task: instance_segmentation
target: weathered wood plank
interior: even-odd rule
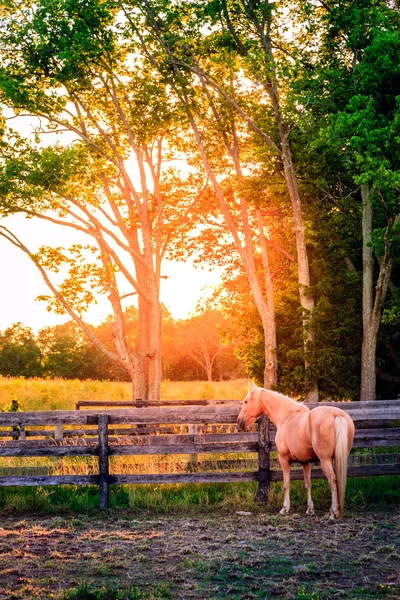
[[[76,409],[80,411],[80,407],[91,407],[89,406],[98,407],[129,407],[134,408],[136,405],[135,401],[78,401],[76,404]]]
[[[359,401],[347,402],[330,402],[312,403],[304,402],[303,404],[309,408],[312,409],[319,406],[335,406],[345,410],[346,407],[357,410],[358,409],[364,410],[367,409],[375,408],[396,407],[400,405],[400,399],[394,399],[390,400],[383,400],[367,401],[363,402]]]
[[[355,439],[358,440],[368,439],[372,439],[376,440],[382,438],[388,440],[396,440],[400,438],[400,427],[396,428],[389,428],[385,429],[379,428],[357,429],[355,433]]]
[[[98,455],[98,446],[80,446],[35,446],[19,444],[21,445],[5,446],[0,446],[0,457],[12,457],[10,456],[19,457],[23,456],[28,457],[39,456],[37,457],[49,456],[64,457],[69,456],[73,457],[80,456],[94,456]]]
[[[164,484],[187,483],[202,483],[233,482],[238,482],[257,481],[258,477],[258,471],[252,472],[242,472],[236,473],[232,472],[220,473],[190,473],[168,474],[160,474],[110,475],[110,484]]]
[[[156,444],[162,445],[173,444],[193,443],[197,444],[214,443],[224,443],[247,442],[256,442],[258,438],[258,434],[255,432],[246,432],[242,433],[212,434],[199,434],[192,436],[188,434],[180,434],[134,437],[130,438],[130,443],[141,445]]]
[[[184,423],[200,424],[209,423],[235,423],[241,406],[231,405],[216,405],[218,406],[159,407],[132,409],[111,410],[107,411],[109,418],[109,424],[151,424],[160,423],[166,425]],[[88,410],[86,411],[53,411],[10,413],[0,413],[0,426],[25,425],[53,425],[57,423],[70,424],[96,424],[99,411]],[[372,407],[352,408],[350,403],[344,403],[339,406],[351,415],[355,422],[367,423],[372,420],[380,420],[384,422],[396,421],[400,420],[400,402],[386,407]]]
[[[0,477],[0,486],[36,486],[59,485],[99,485],[99,477],[96,475],[79,475],[57,476],[37,475],[39,476],[14,476]]]
[[[192,444],[168,445],[136,445],[132,444],[109,446],[109,453],[111,456],[124,455],[151,455],[184,454],[222,453],[253,452],[258,452],[258,442],[239,442],[230,444],[222,443]]]
[[[167,424],[192,423],[231,423],[236,422],[240,407],[231,405],[221,406],[162,407],[131,409],[111,410],[107,411],[109,418],[109,424],[152,424],[156,423]],[[54,425],[59,422],[66,424],[93,424],[97,424],[98,410],[92,410],[74,411],[51,411],[8,413],[0,413],[0,426],[24,425]]]
[[[159,423],[163,425],[170,424],[189,423],[193,424],[214,423],[235,423],[239,412],[239,407],[235,406],[193,406],[191,407],[181,407],[143,408],[130,411],[121,411],[117,414],[113,411],[109,411],[109,421],[111,424],[122,423],[133,423],[142,424]]]
[[[140,407],[151,407],[174,406],[206,406],[210,405],[210,401],[203,399],[197,400],[161,400],[157,402],[140,402]],[[88,406],[105,407],[130,407],[134,408],[138,406],[138,403],[134,401],[78,401],[75,407],[79,410],[82,406],[90,407]]]
[[[257,452],[257,433],[246,432],[234,434],[200,434],[193,436],[178,434],[150,436],[135,436],[129,438],[129,444],[121,443],[120,437],[109,439],[110,443],[119,445],[111,445],[112,453],[119,453],[115,448],[122,447],[121,454],[173,454],[180,453],[185,454],[211,452]],[[42,440],[16,441],[12,441],[0,444],[0,456],[64,456],[97,455],[95,444],[99,439],[90,437],[88,442],[71,445],[56,445],[51,441]],[[400,428],[384,430],[356,430],[354,448],[379,447],[392,446],[400,443]],[[275,451],[274,432],[271,436],[271,449]]]
[[[231,473],[198,473],[146,475],[109,475],[109,484],[159,484],[192,483],[235,482],[258,481],[258,471]],[[0,486],[36,486],[59,485],[99,485],[99,476],[93,475],[76,475],[74,476],[16,476],[0,477]],[[349,466],[348,477],[361,477],[400,474],[400,463],[392,464],[360,466]],[[291,480],[301,480],[304,472],[300,469],[291,469]],[[282,481],[282,470],[271,470],[271,481]],[[325,478],[321,469],[312,468],[312,479]]]

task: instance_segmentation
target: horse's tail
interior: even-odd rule
[[[341,416],[337,416],[334,420],[335,424],[335,448],[334,452],[335,464],[335,470],[338,496],[339,512],[339,519],[343,521],[345,495],[347,476],[347,463],[349,450],[348,445],[348,437],[349,431],[348,424],[345,418]]]

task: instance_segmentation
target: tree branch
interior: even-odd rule
[[[68,303],[59,291],[54,287],[45,270],[40,264],[35,257],[23,243],[11,232],[5,226],[0,226],[0,235],[24,252],[32,261],[40,272],[45,282],[53,294],[59,301],[70,316],[82,329],[90,340],[107,356],[113,361],[122,362],[122,361],[119,355],[108,350],[104,344],[98,339],[89,327],[74,310],[70,307]]]

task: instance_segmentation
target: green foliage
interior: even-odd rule
[[[17,377],[22,375],[28,377],[39,377],[42,373],[42,366],[41,362],[42,356],[41,351],[30,328],[23,326],[20,322],[10,327],[0,334],[0,374],[8,376]]]
[[[18,323],[0,334],[0,375],[6,376],[41,377],[85,380],[85,379],[117,381],[129,381],[129,375],[123,367],[103,354],[91,341],[87,339],[80,328],[72,320],[64,324],[45,328],[35,337],[30,329]],[[216,311],[208,314],[199,314],[185,320],[174,321],[165,311],[163,335],[163,374],[166,379],[178,381],[207,379],[206,364],[202,352],[210,361],[213,380],[234,379],[243,375],[243,368],[234,355],[234,348],[223,343],[223,328],[227,324],[221,312]],[[126,333],[129,344],[133,346],[137,343],[138,325],[138,311],[132,307],[125,312]],[[92,329],[98,338],[111,350],[113,349],[112,333],[108,321]]]

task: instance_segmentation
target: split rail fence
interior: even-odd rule
[[[0,457],[67,457],[90,456],[98,457],[98,475],[14,475],[0,476],[0,486],[87,485],[98,485],[100,490],[100,508],[107,508],[109,504],[109,486],[115,484],[154,484],[258,481],[260,502],[265,502],[270,481],[282,480],[282,473],[271,453],[276,449],[274,443],[275,429],[264,416],[259,419],[257,431],[237,432],[235,425],[240,408],[237,404],[182,406],[176,401],[164,406],[144,406],[140,408],[112,410],[89,410],[0,413]],[[258,464],[256,470],[170,473],[150,474],[146,473],[126,474],[110,474],[110,457],[116,456],[225,454],[226,453],[258,453]],[[400,447],[400,400],[344,403],[327,403],[341,408],[350,414],[356,425],[354,448]],[[350,457],[348,472],[350,477],[400,474],[400,453],[393,452]],[[302,469],[293,468],[291,479],[302,479]],[[312,471],[313,479],[325,476],[317,465]],[[306,404],[311,408],[317,405]],[[11,436],[12,441],[4,440]]]

